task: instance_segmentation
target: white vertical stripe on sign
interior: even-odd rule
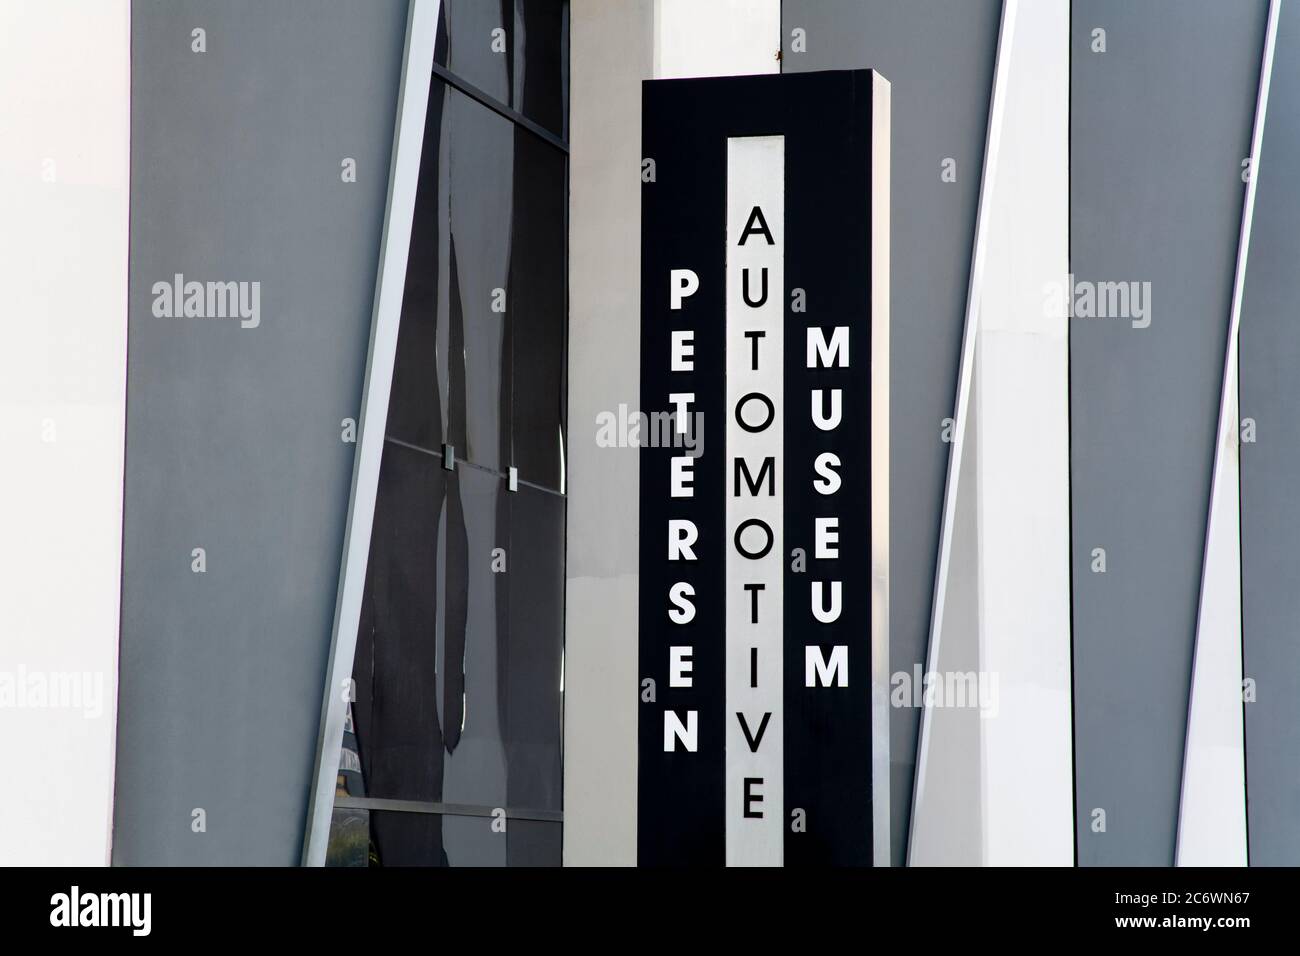
[[[727,183],[725,480],[726,484],[726,860],[729,865],[781,865],[783,850],[783,565],[782,502],[783,498],[784,136],[728,139]]]

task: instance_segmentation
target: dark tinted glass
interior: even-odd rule
[[[431,450],[438,450],[446,438],[450,375],[448,367],[450,252],[447,141],[447,87],[435,78],[431,83],[406,275],[386,434]]]
[[[384,449],[353,673],[356,687],[352,711],[356,750],[361,768],[360,779],[346,781],[350,795],[431,801],[441,799],[444,775],[442,707],[438,634],[445,614],[438,587],[443,566],[449,493],[455,501],[454,473],[444,472],[437,457],[389,443]]]
[[[530,119],[563,138],[567,138],[568,68],[568,3],[564,0],[515,0],[515,23],[513,41],[513,93],[511,105]]]
[[[560,496],[526,487],[512,494],[500,477],[463,465],[446,472],[439,457],[389,442],[382,463],[366,589],[354,669],[357,690],[340,763],[339,786],[347,795],[558,811],[561,806],[561,670],[562,666],[564,502]]]
[[[439,41],[435,48],[435,59],[460,78],[503,103],[510,103],[513,38],[515,21],[514,0],[441,0]]]
[[[513,199],[514,124],[454,90],[449,94],[450,248],[449,330],[447,335],[449,414],[447,433],[458,457],[497,471],[508,467],[510,396],[509,348],[507,338]]]
[[[566,178],[564,154],[525,129],[516,128],[514,140],[514,212],[511,255],[510,322],[513,372],[513,462],[524,480],[561,490],[566,394]]]
[[[565,387],[567,158],[563,152],[436,78],[431,84],[389,410],[354,669],[356,685],[340,756],[337,796],[557,813],[562,807],[562,697],[565,500],[562,496]],[[466,81],[558,131],[563,128],[567,85],[567,4],[543,0],[444,0],[436,57]],[[560,823],[511,818],[505,834],[492,831],[492,817],[339,807],[334,810],[329,865],[560,865]],[[506,471],[513,464],[523,481],[546,487],[508,491]],[[505,54],[491,50],[497,26],[505,30]],[[444,469],[443,445],[454,448],[455,469]]]
[[[327,859],[328,866],[560,866],[562,830],[560,823],[513,819],[507,819],[505,831],[494,830],[492,816],[443,815],[387,811],[335,809]]]
[[[510,351],[507,320],[511,305],[510,274],[514,181],[514,124],[434,79],[432,86],[409,254],[387,435],[438,452],[444,442],[452,446],[456,457],[499,472],[508,467],[511,405]]]
[[[370,561],[354,670],[357,687],[352,716],[366,797],[506,806],[506,729],[504,718],[508,688],[506,575],[493,571],[493,550],[509,547],[509,511],[503,480],[463,464],[446,472],[439,457],[390,443],[385,449],[374,522]]]
[[[507,579],[510,631],[508,645],[508,798],[511,808],[561,810],[562,697],[561,688],[563,662],[565,501],[561,496],[521,486],[517,493],[509,494],[511,533]]]

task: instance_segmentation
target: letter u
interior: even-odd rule
[[[812,398],[812,419],[818,429],[828,431],[835,429],[840,423],[842,416],[842,389],[830,389],[830,412],[826,412],[826,403],[823,389],[814,389],[811,394]]]
[[[758,301],[753,301],[750,296],[749,283],[750,269],[745,267],[742,271],[742,295],[745,302],[748,306],[756,308],[762,306],[768,300],[768,268],[764,266],[761,270],[761,293]]]
[[[842,603],[842,588],[840,580],[830,582],[831,597],[829,609],[825,607],[824,582],[814,580],[811,584],[811,611],[818,622],[830,624],[837,620],[841,613]]]

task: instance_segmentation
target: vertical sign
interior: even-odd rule
[[[638,858],[642,865],[728,865],[869,864],[888,860],[887,662],[888,338],[888,83],[872,70],[648,82],[643,89],[641,407],[628,434],[640,448]]]
[[[783,612],[782,457],[784,418],[784,318],[782,309],[784,216],[784,136],[728,138],[727,174],[726,333],[726,400],[725,457],[727,464],[725,588],[726,648],[726,860],[729,865],[779,865],[782,861],[782,736]]]

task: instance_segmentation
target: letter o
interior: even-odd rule
[[[772,530],[768,524],[760,519],[752,518],[744,521],[737,528],[734,535],[734,544],[737,551],[746,558],[753,560],[758,560],[764,557],[771,551],[774,542]],[[747,550],[742,544],[742,535],[751,526],[761,527],[766,535],[766,542],[762,549],[755,553]]]
[[[735,418],[738,425],[747,432],[756,433],[764,430],[771,425],[775,415],[774,406],[770,398],[760,392],[752,392],[745,395],[738,400],[735,409]],[[752,426],[747,423],[742,413],[747,403],[753,400],[759,400],[766,406],[766,420],[760,425]]]

